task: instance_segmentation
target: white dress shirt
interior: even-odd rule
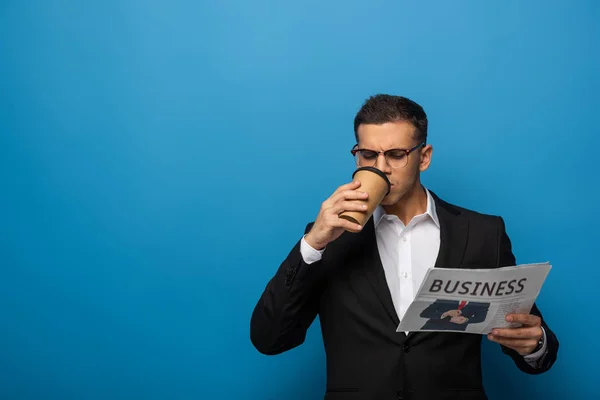
[[[386,214],[382,207],[378,205],[373,214],[377,244],[386,279],[395,309],[400,320],[403,318],[426,274],[427,270],[434,267],[440,249],[440,225],[436,210],[435,203],[429,191],[426,188],[427,200],[427,205],[425,213],[414,216],[406,226],[396,215]],[[320,260],[325,249],[321,250],[313,249],[302,237],[300,249],[303,259],[308,265]],[[525,360],[533,366],[545,353],[546,348],[544,331],[544,345],[540,350],[533,354],[525,356]]]

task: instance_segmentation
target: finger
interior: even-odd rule
[[[362,191],[356,190],[344,190],[333,195],[323,203],[324,208],[330,208],[337,204],[338,202],[348,200],[366,200],[368,197],[368,193]]]
[[[328,208],[335,203],[336,200],[338,195],[342,192],[347,191],[353,191],[360,187],[361,183],[358,181],[353,181],[348,183],[347,183],[338,187],[323,203],[323,208]]]
[[[336,215],[338,215],[344,211],[358,211],[363,212],[367,211],[367,206],[364,202],[352,201],[345,201],[341,202],[338,202],[329,210]]]
[[[342,201],[349,200],[366,200],[368,197],[368,193],[363,191],[357,190],[345,190],[335,195],[332,199],[335,203]]]
[[[492,333],[494,336],[508,338],[533,338],[537,341],[542,336],[542,332],[541,328],[537,327],[525,327],[521,328],[497,328],[492,330]]]
[[[531,339],[512,339],[499,337],[492,335],[487,335],[489,340],[521,352],[528,353],[537,346],[538,341]]]
[[[518,322],[528,326],[541,326],[541,321],[540,317],[530,314],[508,314],[505,319],[509,322]]]
[[[360,224],[354,223],[342,218],[335,217],[331,224],[331,227],[336,228],[343,228],[343,229],[355,232],[361,231],[363,227]]]
[[[342,192],[350,190],[356,190],[362,184],[358,181],[353,181],[348,183],[347,183],[337,188],[334,192],[330,197],[332,197]]]

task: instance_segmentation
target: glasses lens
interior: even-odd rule
[[[405,151],[399,150],[393,150],[386,153],[386,159],[389,165],[393,168],[401,168],[407,165],[408,158]]]
[[[357,165],[360,166],[372,166],[376,163],[377,157],[377,153],[373,151],[367,150],[360,150],[356,152],[356,157],[355,155]]]

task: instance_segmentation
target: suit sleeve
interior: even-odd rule
[[[435,302],[431,304],[420,313],[420,317],[424,318],[433,319],[431,318],[439,319],[443,313],[451,309],[453,309],[447,305],[442,305],[440,301],[436,300]]]
[[[298,241],[266,286],[252,313],[250,325],[250,339],[255,348],[260,352],[267,355],[273,355],[281,353],[301,345],[304,341],[308,329],[316,317],[323,288],[325,272],[322,260],[309,264],[304,262],[300,250],[300,241]],[[309,231],[313,224],[309,224],[305,232]]]
[[[511,357],[519,369],[524,372],[530,374],[539,374],[548,371],[552,366],[556,360],[559,346],[558,340],[555,334],[551,331],[535,303],[529,313],[541,317],[541,322],[546,334],[546,341],[547,345],[546,354],[539,359],[535,367],[527,363],[524,358],[516,351],[504,346],[501,346],[503,352]],[[512,250],[511,242],[506,232],[504,221],[499,216],[499,231],[498,254],[498,267],[512,266],[516,265],[516,260]]]

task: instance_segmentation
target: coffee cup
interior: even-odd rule
[[[391,184],[385,174],[380,170],[374,167],[361,167],[356,169],[352,176],[354,180],[359,181],[361,184],[357,190],[369,193],[367,200],[355,200],[364,203],[368,206],[365,211],[344,211],[337,216],[352,222],[364,226],[382,200],[389,192],[391,188]],[[354,230],[347,230],[351,232],[357,232]]]

